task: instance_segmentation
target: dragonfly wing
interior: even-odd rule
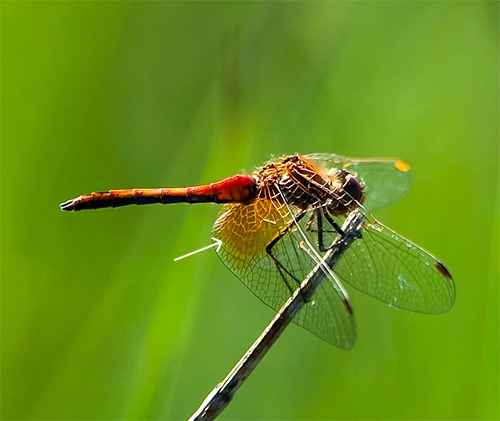
[[[319,287],[314,295],[313,300],[305,305],[294,320],[294,323],[308,330],[320,338],[342,349],[348,350],[354,347],[356,340],[356,329],[354,316],[346,310],[344,302],[339,296],[332,283],[337,281],[329,279],[325,279]]]
[[[230,204],[224,206],[213,228],[213,236],[223,242],[218,254],[225,265],[265,304],[278,311],[305,278],[318,263],[304,244],[304,236],[296,229],[286,229],[293,219],[287,206],[280,207],[276,202],[263,199],[259,199],[248,205]],[[349,349],[355,344],[356,330],[353,316],[347,311],[345,303],[347,299],[342,288],[337,287],[336,280],[325,273],[325,279],[316,292],[312,302],[306,304],[293,321],[324,340],[340,348]],[[272,254],[280,264],[280,269],[265,248],[279,236],[272,249]],[[308,217],[307,213],[300,224],[306,224]]]
[[[344,169],[354,174],[360,182],[364,184],[363,193],[365,197],[363,204],[364,208],[371,212],[375,210],[384,208],[390,206],[399,201],[408,193],[412,183],[412,174],[409,164],[401,160],[388,158],[386,159],[358,159],[342,157],[337,155],[329,154],[311,154],[304,157],[325,170],[334,169],[338,170]]]
[[[411,311],[432,314],[441,314],[451,309],[455,300],[455,287],[451,276],[443,264],[430,254],[418,246],[393,231],[365,213],[367,220],[360,240],[354,242],[344,255],[335,268],[335,272],[342,281],[365,293],[386,303],[393,307]]]

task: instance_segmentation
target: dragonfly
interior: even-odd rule
[[[60,204],[61,211],[74,211],[131,205],[211,202],[223,205],[212,229],[212,238],[222,241],[216,252],[228,269],[264,303],[277,311],[298,288],[307,275],[319,265],[324,265],[323,257],[332,245],[344,234],[341,227],[348,216],[355,212],[361,213],[363,220],[362,236],[352,244],[333,268],[322,268],[324,279],[312,298],[294,318],[293,322],[341,349],[351,349],[357,340],[354,313],[344,283],[395,308],[426,314],[441,314],[451,310],[455,300],[455,287],[450,272],[436,257],[376,220],[370,212],[392,205],[404,197],[412,184],[411,165],[400,159],[352,159],[333,154],[290,155],[272,159],[249,174],[239,174],[215,183],[195,187],[115,190],[86,194]]]

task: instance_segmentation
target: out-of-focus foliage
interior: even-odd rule
[[[224,268],[212,250],[174,263],[174,258],[208,244],[217,205],[136,207],[69,214],[58,211],[58,203],[84,193],[115,188],[189,185],[212,182],[265,162],[272,154],[327,152],[359,157],[398,156],[413,164],[414,186],[406,200],[375,215],[389,226],[436,254],[447,264],[457,283],[457,305],[443,317],[400,312],[354,291],[350,292],[358,323],[359,341],[352,352],[340,351],[299,328],[290,326],[220,419],[498,419],[498,409],[499,68],[499,6],[497,2],[404,2],[2,2],[2,57],[1,258],[2,419],[44,420],[99,419],[186,419],[247,349],[273,315]]]

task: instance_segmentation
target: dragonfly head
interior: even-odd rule
[[[362,191],[364,187],[364,184],[359,182],[355,176],[346,170],[342,170],[342,173],[345,173],[345,181],[342,187],[345,192],[353,199],[359,203],[362,204],[364,200],[364,196]]]
[[[364,199],[364,195],[362,191],[364,187],[364,184],[358,181],[355,175],[345,170],[340,170],[335,173],[333,177],[331,177],[332,183],[332,191],[328,203],[328,208],[330,213],[336,216],[344,216],[350,212],[360,207]]]

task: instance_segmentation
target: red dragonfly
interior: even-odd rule
[[[318,265],[331,244],[343,234],[340,227],[350,213],[360,212],[364,219],[362,238],[355,241],[332,270],[324,271],[325,279],[315,293],[313,301],[304,306],[293,321],[333,345],[345,349],[352,348],[357,337],[352,309],[343,282],[396,308],[422,313],[439,314],[449,311],[455,302],[455,288],[451,275],[444,265],[432,255],[377,221],[368,212],[391,205],[404,197],[411,184],[410,166],[405,161],[389,159],[352,159],[330,154],[312,154],[307,155],[293,155],[271,160],[250,175],[237,175],[209,185],[184,188],[134,189],[97,192],[77,197],[60,205],[61,210],[72,211],[131,205],[211,202],[224,204],[213,227],[213,237],[222,241],[218,254],[225,265],[264,303],[277,311],[298,287],[303,279]]]

